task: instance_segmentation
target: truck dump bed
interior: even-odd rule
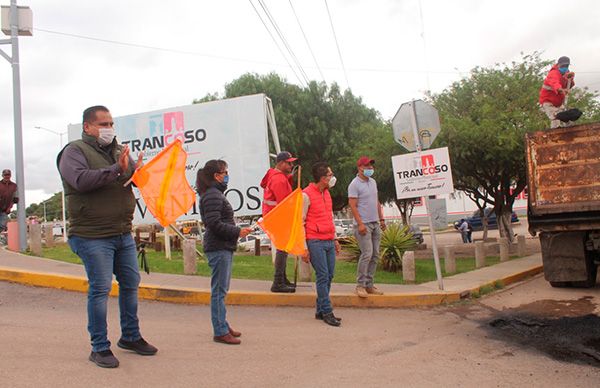
[[[600,123],[594,123],[562,128],[550,129],[527,134],[526,139],[526,148],[528,180],[529,214],[535,216],[553,215],[557,216],[562,213],[583,213],[590,212],[595,213],[600,211]]]

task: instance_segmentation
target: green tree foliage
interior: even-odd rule
[[[61,192],[59,192],[54,194],[49,198],[42,202],[38,203],[34,203],[26,208],[26,216],[36,216],[42,221],[44,217],[44,205],[45,203],[46,216],[46,220],[50,222],[54,220],[62,220],[62,199]],[[68,213],[67,218],[68,220]]]
[[[509,64],[500,64],[487,68],[478,67],[472,70],[469,77],[456,82],[439,94],[430,95],[430,99],[439,112],[442,125],[442,131],[436,142],[436,146],[449,146],[455,189],[463,190],[495,207],[497,216],[509,217],[515,199],[526,185],[524,137],[526,133],[549,128],[549,121],[539,108],[538,101],[539,91],[551,62],[540,59],[538,52],[531,55],[524,55],[520,61]],[[577,107],[586,113],[582,121],[598,120],[600,111],[596,95],[585,90],[576,88],[570,96],[569,107]]]
[[[341,91],[337,84],[327,85],[323,83],[312,82],[305,88],[291,84],[277,74],[271,73],[266,75],[246,74],[226,85],[223,98],[229,98],[260,93],[266,94],[273,103],[281,148],[287,150],[298,156],[303,169],[303,186],[312,180],[310,167],[317,161],[329,162],[339,181],[331,192],[335,210],[339,210],[347,205],[347,187],[355,173],[355,166],[352,166],[352,160],[356,161],[356,150],[358,145],[368,140],[361,136],[366,128],[377,128],[383,124],[376,110],[366,107],[360,98],[353,95],[350,90]],[[193,102],[211,101],[219,96],[215,92]]]

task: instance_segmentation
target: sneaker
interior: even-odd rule
[[[338,327],[341,325],[341,322],[334,317],[333,312],[328,313],[324,314],[323,315],[323,321],[327,324],[331,326]]]
[[[372,287],[368,287],[367,286],[366,291],[368,294],[377,295],[383,295],[384,293],[375,287],[374,286]]]
[[[323,313],[321,312],[317,312],[319,313],[315,313],[315,319],[319,320],[323,320]],[[342,318],[338,317],[337,318],[334,314],[334,318],[339,321],[341,322],[342,320]]]
[[[141,355],[153,355],[157,353],[158,349],[146,341],[142,337],[136,341],[127,341],[120,339],[117,344],[119,347],[127,350],[131,350]]]
[[[357,286],[355,291],[358,296],[362,298],[367,298],[368,296],[368,294],[366,288],[361,286]]]
[[[89,360],[95,363],[97,366],[105,368],[115,368],[119,366],[119,362],[110,349],[98,352],[90,352]]]
[[[232,334],[228,333],[222,336],[214,336],[213,339],[215,342],[222,343],[230,345],[237,345],[241,344],[241,340],[237,338],[235,338]]]

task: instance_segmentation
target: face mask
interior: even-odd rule
[[[374,169],[365,169],[364,168],[363,173],[366,177],[371,177],[374,173]]]
[[[225,175],[223,178],[223,179],[222,183],[226,185],[228,184],[229,180],[229,175]]]
[[[109,145],[112,142],[115,137],[115,133],[114,128],[108,127],[110,128],[99,128],[99,135],[98,140],[97,140],[100,145],[105,146]]]
[[[561,74],[566,74],[564,73],[568,72],[568,67],[561,67],[558,69]]]
[[[329,184],[329,188],[331,188],[335,186],[337,180],[335,176],[332,176],[329,181],[328,186]]]

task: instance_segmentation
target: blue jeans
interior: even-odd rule
[[[214,336],[222,336],[229,333],[229,325],[226,319],[226,313],[225,298],[229,289],[232,270],[232,266],[233,252],[226,250],[219,250],[217,251],[205,252],[211,271],[211,317],[213,328]]]
[[[331,283],[334,276],[335,266],[335,246],[333,240],[319,240],[314,239],[306,241],[310,255],[310,261],[315,271],[316,277],[317,298],[316,305],[316,312],[326,314],[333,311],[329,295],[330,293]]]
[[[4,211],[0,211],[0,232],[6,231],[7,229],[7,224],[9,220],[8,214],[3,212]]]
[[[70,236],[68,242],[73,252],[77,254],[83,261],[89,282],[88,299],[88,330],[91,337],[92,351],[97,352],[109,349],[111,344],[107,336],[107,301],[112,285],[112,275],[115,274],[119,285],[119,298],[121,338],[127,341],[136,341],[141,338],[137,314],[138,304],[138,288],[140,281],[140,277],[138,269],[136,246],[130,233],[105,238],[93,239],[74,236]]]

